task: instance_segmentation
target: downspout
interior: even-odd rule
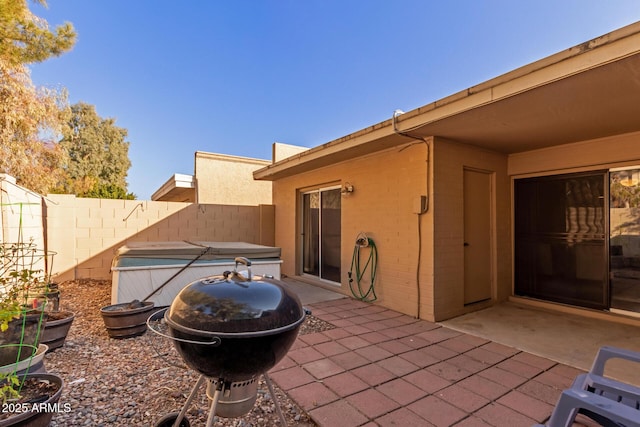
[[[426,198],[424,208],[415,213],[417,213],[418,246],[416,273],[417,295],[416,318],[420,320],[421,302],[420,269],[421,263],[422,241],[421,220],[421,216],[425,214],[429,211],[430,179],[430,140],[427,138],[412,135],[407,131],[400,131],[397,127],[397,117],[405,112],[401,110],[395,110],[392,117],[393,129],[394,133],[415,140],[425,143],[427,149],[426,162]],[[417,129],[419,127],[416,127],[409,130]]]

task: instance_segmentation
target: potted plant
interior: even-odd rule
[[[0,246],[0,261],[3,268],[0,271],[0,332],[10,330],[9,325],[13,325],[13,329],[19,334],[30,331],[26,338],[19,341],[37,347],[38,340],[47,345],[50,351],[63,345],[75,315],[71,311],[59,311],[59,297],[60,293],[58,285],[49,280],[50,274],[46,274],[43,270],[34,268],[36,263],[52,266],[54,253],[46,253],[38,250],[31,244],[11,244]],[[18,337],[13,334],[0,335],[0,342],[17,342]],[[29,327],[24,323],[20,326],[19,319],[26,319],[35,325]],[[38,334],[36,329],[41,329],[41,335]],[[3,361],[0,354],[0,366]]]
[[[40,296],[48,283],[42,270],[35,268],[36,251],[31,244],[0,244],[0,364],[4,367],[0,372],[0,401],[4,410],[0,414],[0,427],[18,425],[47,426],[54,412],[46,410],[46,406],[33,406],[42,402],[46,405],[50,405],[58,402],[63,386],[62,377],[44,372],[34,372],[44,370],[37,358],[42,357],[46,347],[38,346],[44,317],[43,308],[46,304],[46,300]],[[45,408],[42,412],[37,408]]]
[[[7,374],[0,374],[0,400],[3,410],[0,414],[0,427],[15,426],[44,427],[49,425],[55,412],[61,409],[58,403],[64,386],[64,381],[60,376],[49,373],[30,373],[25,375]]]
[[[26,269],[12,270],[0,277],[0,365],[6,365],[12,362],[19,361],[33,355],[35,351],[25,351],[24,345],[37,349],[44,317],[43,312],[39,309],[40,303],[38,298],[34,298],[33,290],[39,289],[42,285],[42,279],[38,271]]]

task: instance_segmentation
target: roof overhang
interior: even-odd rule
[[[171,178],[162,185],[151,197],[151,201],[191,202],[195,202],[195,187],[193,175],[179,174],[174,174]]]
[[[417,138],[440,137],[508,154],[632,132],[640,131],[640,120],[637,112],[640,98],[640,21],[518,69],[430,104],[397,116],[395,127],[400,131]],[[407,138],[394,132],[394,120],[390,119],[383,122],[272,164],[255,172],[254,179],[275,180],[407,143]]]

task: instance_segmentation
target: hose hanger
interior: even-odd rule
[[[377,249],[374,241],[361,232],[357,236],[354,248],[350,270],[348,273],[350,290],[355,298],[365,302],[372,302],[377,300],[374,286],[375,282],[378,258]],[[364,266],[361,266],[361,252],[368,252],[369,254]],[[368,269],[369,273],[369,281],[365,284],[363,279]],[[356,284],[354,286],[354,272]]]

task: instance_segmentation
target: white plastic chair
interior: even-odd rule
[[[579,412],[605,426],[626,427],[640,427],[640,387],[618,381],[604,376],[605,365],[610,359],[618,358],[640,363],[640,353],[615,347],[605,346],[600,349],[589,372],[578,376],[574,381],[571,388],[563,391],[546,426],[551,427],[570,427]]]

